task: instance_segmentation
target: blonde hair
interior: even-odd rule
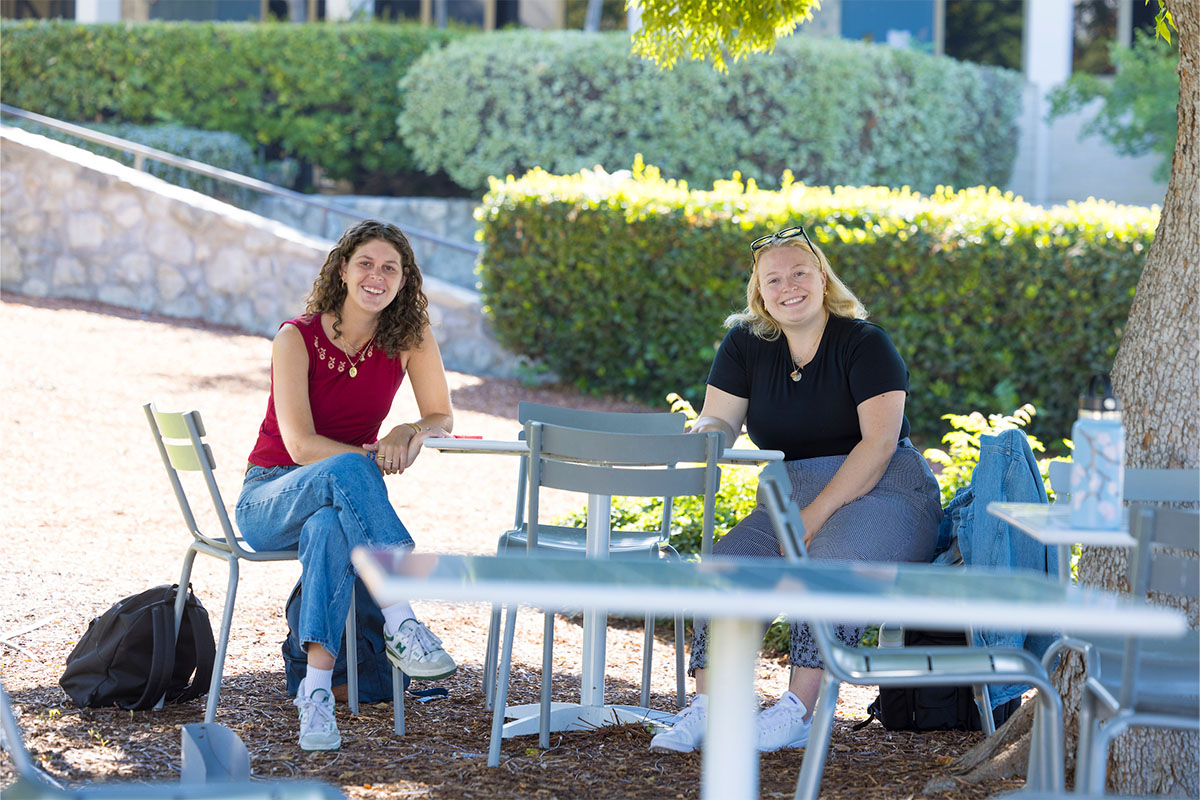
[[[729,329],[739,325],[746,325],[753,334],[765,340],[772,341],[780,336],[782,329],[778,322],[767,312],[759,285],[759,264],[762,254],[781,247],[798,247],[814,254],[821,270],[826,276],[826,292],[823,299],[823,308],[831,315],[855,319],[866,319],[868,312],[861,302],[833,271],[828,260],[819,247],[814,244],[809,251],[809,243],[801,238],[789,238],[770,243],[754,252],[752,270],[746,287],[747,307],[740,312],[729,315],[723,324]]]

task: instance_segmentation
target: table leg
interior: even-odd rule
[[[706,800],[724,800],[736,798],[757,798],[759,757],[757,750],[756,713],[757,707],[754,689],[754,666],[762,635],[762,626],[758,621],[715,619],[710,621],[708,657],[709,710],[702,768],[702,797]]]
[[[581,669],[581,706],[603,706],[607,615],[605,609],[593,609],[583,612],[583,657]],[[611,527],[611,496],[589,494],[587,520],[586,557],[596,559],[608,559]]]

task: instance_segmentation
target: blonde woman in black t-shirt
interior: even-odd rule
[[[909,425],[904,413],[909,372],[884,329],[865,321],[866,309],[834,273],[822,251],[811,242],[803,228],[792,227],[752,242],[753,267],[747,288],[747,308],[725,320],[729,330],[713,362],[702,412],[692,427],[693,432],[719,431],[731,445],[744,426],[751,440],[760,448],[782,450],[792,485],[792,499],[801,510],[808,554],[815,558],[867,561],[928,561],[932,556],[942,512],[937,482],[920,453],[908,442]],[[759,751],[805,746],[823,667],[807,625],[793,623],[791,633],[792,678],[781,700],[757,717]],[[689,752],[701,746],[707,711],[706,677],[707,625],[697,620],[689,672],[696,678],[696,695],[671,728],[652,739],[654,749]],[[765,511],[760,506],[714,545],[714,554],[749,557],[780,557],[777,538]],[[852,647],[858,644],[862,627],[837,625],[837,636]]]

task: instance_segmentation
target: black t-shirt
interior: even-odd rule
[[[771,342],[757,337],[747,327],[739,325],[728,332],[716,354],[707,384],[749,401],[746,423],[748,436],[758,448],[783,450],[785,460],[847,454],[862,439],[856,408],[861,402],[889,391],[908,390],[908,369],[886,332],[874,323],[830,315],[818,349],[798,382],[790,379],[794,366],[784,335]],[[899,438],[909,436],[909,422],[904,417]]]

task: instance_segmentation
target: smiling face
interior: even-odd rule
[[[766,312],[783,328],[800,327],[811,322],[824,319],[824,298],[827,279],[814,253],[805,246],[778,246],[764,251],[759,255],[755,269],[758,281],[758,288]]]
[[[342,265],[339,273],[346,284],[347,293],[345,305],[354,305],[373,315],[380,313],[394,300],[406,280],[400,253],[390,244],[381,240],[371,240],[358,247]]]

